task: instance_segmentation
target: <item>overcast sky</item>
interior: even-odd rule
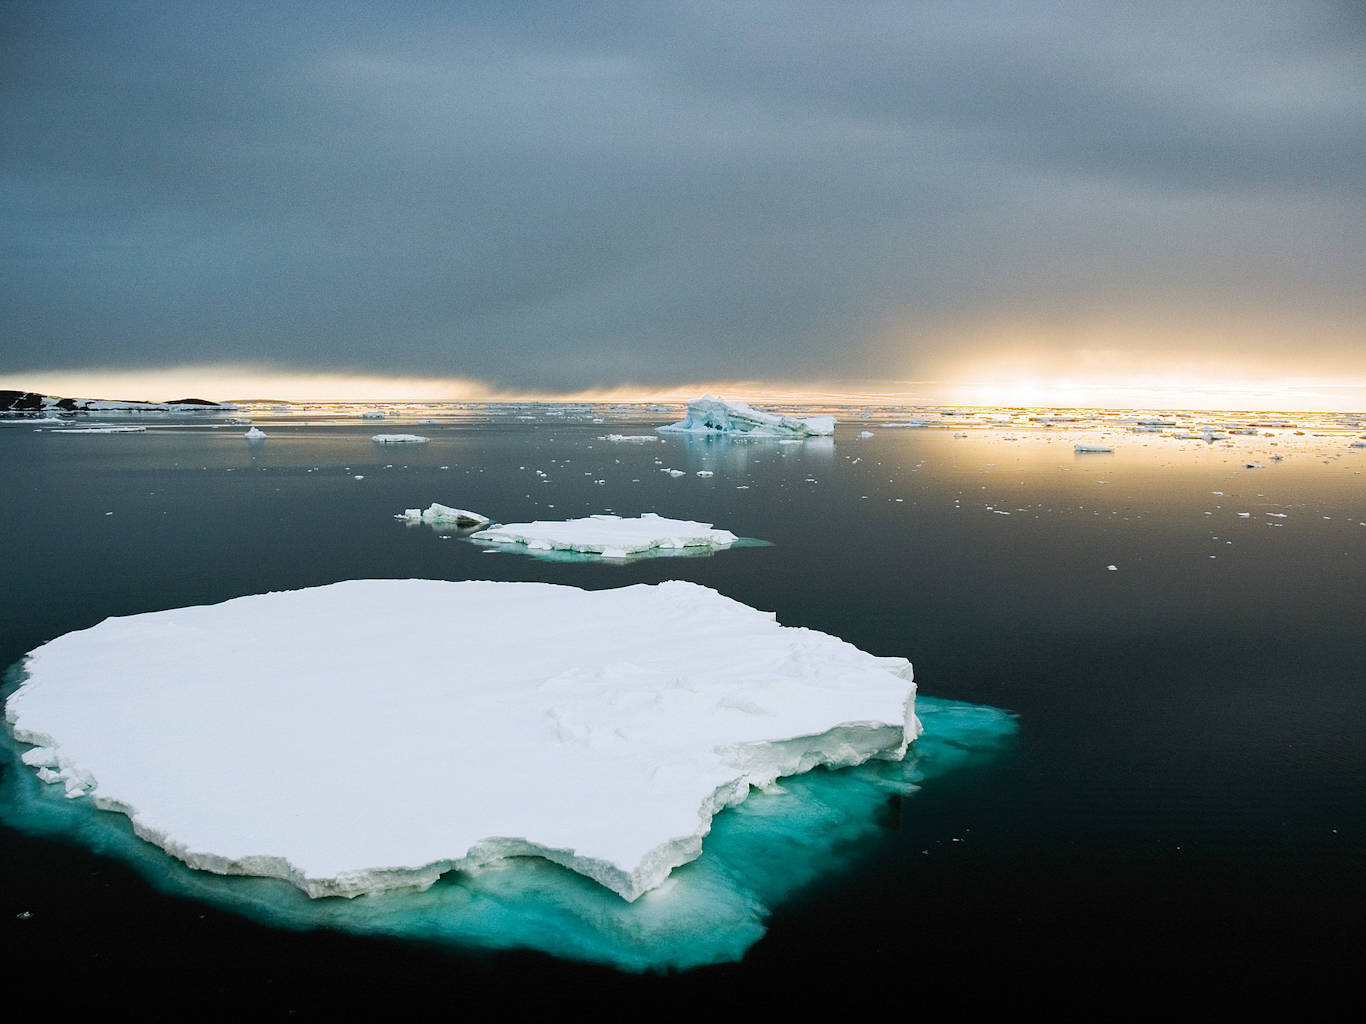
[[[237,364],[291,371],[473,379],[497,388],[552,390],[710,380],[838,381],[923,380],[1003,366],[1041,374],[1072,366],[1121,373],[1244,365],[1366,382],[1366,4],[1344,3],[706,3],[478,3],[0,2],[0,377],[11,387],[39,371]]]

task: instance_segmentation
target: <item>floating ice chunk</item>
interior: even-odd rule
[[[490,522],[489,518],[478,513],[433,502],[427,509],[408,509],[394,518],[413,523],[424,523],[432,525],[451,525],[461,528],[481,526]]]
[[[378,410],[370,410],[361,412],[361,419],[385,419],[385,412]]]
[[[657,435],[632,435],[610,434],[603,436],[598,436],[598,440],[616,443],[646,443],[657,442],[659,439]]]
[[[1260,464],[1255,462],[1243,462],[1243,467],[1247,469],[1258,469],[1262,468]]]
[[[253,426],[242,435],[249,441],[259,441],[266,439],[266,433],[258,427]]]
[[[1091,453],[1114,453],[1114,447],[1095,444],[1088,444],[1078,443],[1074,445],[1074,452],[1078,454]]]
[[[1118,571],[1118,566],[1113,564],[1106,565],[1107,571]]]
[[[870,438],[874,436],[874,432],[865,430],[859,433],[859,438],[863,439]]]
[[[1366,448],[1366,438],[1363,438],[1352,441],[1349,447],[1356,448]]]
[[[714,476],[714,472],[709,470],[700,470],[696,472],[697,477],[708,478]]]
[[[726,548],[740,539],[730,531],[714,529],[712,524],[664,518],[653,513],[644,513],[638,518],[625,518],[615,515],[597,515],[566,521],[542,521],[494,526],[472,537],[478,543],[517,546],[540,551],[559,550],[619,559],[647,554],[668,554],[683,549],[713,550]]]
[[[754,409],[745,403],[725,401],[708,395],[689,403],[685,419],[677,423],[655,428],[662,432],[682,432],[745,435],[759,437],[797,438],[834,434],[835,418],[829,415],[801,418],[790,417]]]
[[[378,434],[372,436],[372,441],[383,444],[396,443],[410,443],[415,444],[428,443],[429,438],[423,436],[411,434]]]
[[[661,471],[675,478],[686,475],[684,471],[668,468],[666,468]]]
[[[7,702],[6,718],[16,739],[58,749],[68,788],[92,789],[97,806],[127,814],[136,832],[197,869],[284,878],[314,897],[428,886],[446,870],[469,870],[510,857],[537,855],[579,872],[630,900],[661,884],[675,867],[696,858],[716,812],[763,786],[820,765],[849,766],[876,758],[900,760],[919,731],[909,664],[902,658],[874,657],[830,635],[792,627],[706,588],[678,581],[595,592],[539,583],[365,580],[121,618],[58,638],[28,655],[25,681]],[[537,642],[489,642],[530,626]],[[183,671],[186,644],[197,653],[195,674]],[[394,766],[421,785],[394,783]],[[268,754],[287,750],[287,766]]]

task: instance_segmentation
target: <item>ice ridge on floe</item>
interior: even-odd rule
[[[661,884],[674,868],[697,857],[714,813],[779,778],[815,768],[901,758],[920,731],[909,662],[874,656],[823,632],[779,626],[774,617],[695,584],[676,581],[599,591],[537,583],[364,580],[120,618],[60,637],[30,653],[5,715],[15,739],[35,746],[23,760],[76,797],[89,791],[96,806],[126,814],[137,833],[197,869],[284,878],[314,897],[427,886],[448,869],[470,870],[512,856],[537,855],[588,876],[630,901]],[[196,650],[196,672],[185,673],[186,646]]]
[[[673,424],[657,427],[657,431],[720,434],[740,434],[758,437],[775,437],[786,438],[829,435],[834,433],[835,418],[827,415],[799,418],[757,410],[744,403],[727,401],[708,395],[689,403],[684,420]]]

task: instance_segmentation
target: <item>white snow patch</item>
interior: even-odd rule
[[[831,635],[778,625],[773,617],[694,584],[676,581],[595,592],[541,583],[357,580],[306,590],[244,597],[219,604],[116,618],[58,638],[28,655],[25,680],[7,703],[6,717],[17,740],[45,746],[40,772],[75,797],[91,788],[96,806],[128,814],[137,833],[197,869],[285,878],[313,897],[428,886],[449,869],[472,870],[508,857],[538,855],[581,873],[630,900],[661,884],[675,867],[696,858],[716,812],[783,776],[876,758],[900,759],[919,730],[908,661],[869,655]],[[185,650],[195,651],[194,671],[186,670]]]

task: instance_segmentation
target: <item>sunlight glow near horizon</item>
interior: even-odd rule
[[[0,387],[68,397],[160,401],[191,397],[219,401],[276,400],[294,402],[453,402],[508,401],[658,403],[681,404],[706,393],[751,403],[899,405],[1076,408],[1305,411],[1310,412],[1366,412],[1366,381],[1296,377],[1233,380],[1112,375],[1049,375],[1006,371],[997,375],[980,366],[981,374],[935,381],[838,381],[805,383],[742,381],[691,383],[654,387],[625,385],[573,392],[501,390],[473,380],[453,378],[387,377],[355,374],[283,372],[243,367],[205,366],[143,371],[73,371],[38,373],[0,380]]]

